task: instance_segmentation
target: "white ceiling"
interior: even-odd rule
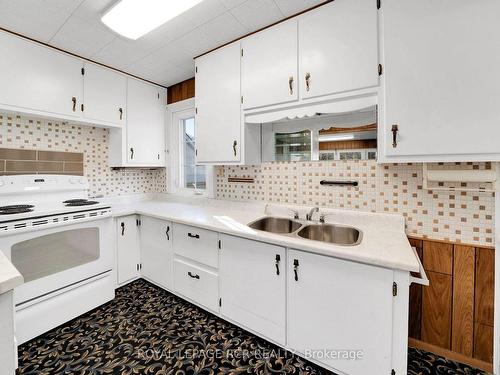
[[[325,1],[323,0],[205,0],[181,15],[135,41],[119,36],[101,23],[100,17],[116,0],[0,0],[0,27],[22,34],[68,51],[167,86],[184,80],[194,76],[193,57],[234,39]]]

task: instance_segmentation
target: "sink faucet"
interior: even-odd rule
[[[319,212],[319,207],[315,207],[313,208],[312,208],[306,216],[306,220],[311,221],[312,219],[312,215],[313,217],[314,212]]]
[[[299,214],[298,210],[292,209],[290,211],[293,215],[294,219],[299,219]]]

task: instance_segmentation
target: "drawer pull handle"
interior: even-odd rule
[[[134,155],[134,148],[130,148],[130,158],[133,159]]]
[[[310,73],[306,73],[305,77],[306,87],[306,91],[309,92],[310,90],[310,83],[311,75]]]
[[[299,263],[298,259],[294,259],[294,277],[295,281],[298,281],[298,271]]]
[[[123,114],[123,109],[121,108],[119,108],[119,119],[122,120]]]
[[[167,240],[170,240],[169,234],[170,228],[170,226],[167,226],[166,232]]]
[[[188,235],[188,237],[199,239],[201,237],[197,234],[193,234],[189,232]]]
[[[294,78],[295,77],[291,76],[289,78],[288,84],[289,82],[289,89],[290,95],[293,95],[293,86]]]
[[[276,274],[279,275],[280,275],[280,271],[279,266],[281,259],[279,254],[276,254],[275,262],[276,270]]]
[[[196,279],[200,279],[200,276],[197,274],[193,274],[193,273],[189,271],[188,273],[188,277],[189,276],[192,278]]]
[[[124,235],[125,227],[125,223],[123,222],[121,222],[121,233],[122,237]]]

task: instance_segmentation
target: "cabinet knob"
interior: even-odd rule
[[[393,143],[392,144],[393,148],[396,148],[397,146],[397,137],[399,129],[397,124],[393,124],[395,125],[392,125],[391,130],[393,139]]]
[[[235,158],[237,155],[237,151],[236,149],[237,145],[237,141],[235,140],[234,139],[233,146],[233,151]]]
[[[311,75],[308,71],[308,73],[306,73],[305,78],[306,87],[306,91],[310,91],[310,81]]]
[[[72,97],[72,111],[75,112],[76,110],[76,104],[77,100],[76,97]]]
[[[289,89],[290,95],[293,95],[293,86],[294,78],[295,77],[291,76],[289,78],[288,84],[289,82]]]

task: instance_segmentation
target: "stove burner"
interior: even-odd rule
[[[0,207],[0,215],[5,215],[23,213],[32,212],[34,207],[33,205],[7,205],[9,206],[4,206]]]
[[[62,203],[66,203],[64,204],[68,203],[77,203],[89,201],[86,199],[69,199],[71,200],[67,200]]]
[[[81,206],[85,206],[92,205],[100,203],[96,201],[91,201],[84,199],[73,199],[63,202],[64,204],[65,202],[65,206],[70,207]]]

